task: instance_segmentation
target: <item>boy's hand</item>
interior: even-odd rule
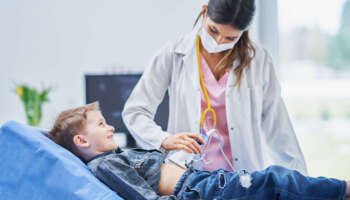
[[[183,133],[179,133],[172,135],[168,136],[163,142],[161,145],[163,148],[169,151],[174,150],[183,150],[189,153],[193,153],[196,154],[200,153],[201,150],[199,145],[197,141],[198,141],[202,144],[204,144],[204,142],[203,138],[201,138],[199,134],[192,133],[186,132],[181,132]]]

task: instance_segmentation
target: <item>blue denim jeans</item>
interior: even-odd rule
[[[252,184],[248,189],[241,186],[238,173],[234,173],[221,169],[211,173],[206,171],[201,171],[189,168],[181,178],[175,189],[174,194],[179,199],[216,199],[231,200],[235,199],[244,200],[251,200],[255,199],[262,200],[284,199],[293,200],[315,200],[328,199],[326,200],[344,199],[346,187],[346,182],[340,180],[322,177],[314,178],[304,176],[298,172],[278,166],[272,166],[262,171],[258,171],[251,173],[252,180]]]

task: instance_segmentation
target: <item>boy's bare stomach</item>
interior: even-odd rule
[[[181,168],[174,165],[166,164],[162,164],[161,169],[161,175],[159,183],[159,194],[162,195],[172,195],[174,191],[176,185],[179,180],[185,171],[185,170]]]

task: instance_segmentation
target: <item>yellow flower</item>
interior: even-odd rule
[[[18,86],[16,89],[16,93],[21,97],[23,96],[23,88]]]

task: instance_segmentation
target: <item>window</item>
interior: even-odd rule
[[[307,0],[285,0],[278,1],[280,42],[280,67],[282,91],[288,110],[290,114],[308,166],[309,174],[313,176],[327,176],[344,179],[350,179],[350,0]]]

